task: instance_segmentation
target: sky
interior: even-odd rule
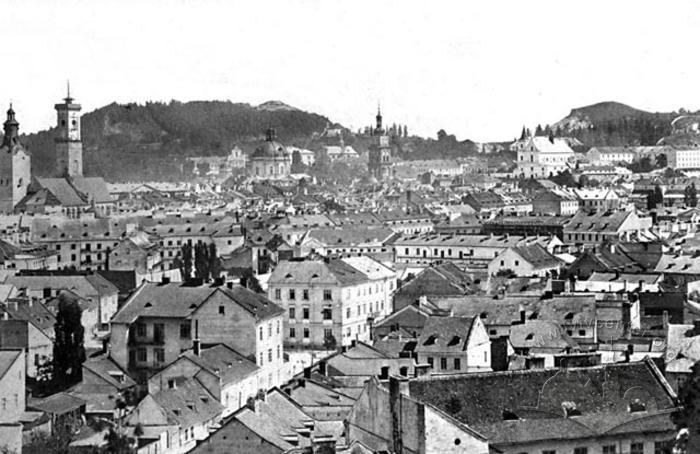
[[[70,80],[73,94],[87,112],[113,102],[225,100],[255,104],[276,99],[304,110],[319,113],[354,130],[372,122],[379,102],[387,122],[407,124],[410,133],[434,137],[440,128],[462,140],[493,141],[513,139],[524,125],[555,123],[576,107],[613,99],[649,111],[700,110],[700,65],[696,51],[700,29],[700,1],[533,1],[293,0],[282,1],[190,0],[55,0],[2,1],[0,106],[13,102],[23,133],[46,129],[55,124],[54,104],[64,97],[66,80]]]

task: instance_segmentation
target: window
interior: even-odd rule
[[[275,289],[275,299],[280,300],[281,298],[281,289]]]
[[[329,338],[333,336],[332,331],[332,329],[324,329],[324,339],[325,339]]]
[[[295,320],[296,316],[296,312],[294,307],[290,307],[289,310],[289,319],[291,320]]]
[[[218,313],[221,315],[225,315],[225,307],[222,305],[220,305],[218,309]]]
[[[432,357],[428,357],[427,360],[427,361],[431,368],[433,367],[434,363],[434,359]]]
[[[602,450],[603,454],[614,454],[617,452],[616,449],[616,445],[604,445]]]
[[[295,300],[295,289],[289,289],[288,294],[288,298],[291,300]]]
[[[279,334],[280,332],[280,324],[279,319],[276,323],[276,334]]]
[[[185,339],[189,339],[191,336],[191,325],[189,324],[181,324],[180,327],[180,338]]]
[[[642,442],[632,442],[630,446],[630,454],[644,454],[644,443]]]
[[[673,447],[674,443],[673,440],[668,441],[654,442],[654,454],[671,454],[672,452]]]
[[[259,355],[259,366],[262,366],[264,362],[264,354],[261,352]]]
[[[310,337],[309,328],[304,328],[303,333],[304,338],[308,338]]]
[[[304,307],[303,310],[303,318],[304,320],[308,320],[309,318],[309,307]]]
[[[154,351],[155,360],[157,363],[161,363],[165,362],[165,350],[162,348],[155,348]]]
[[[329,307],[325,307],[327,308],[323,308],[322,312],[323,320],[332,320],[332,309]]]
[[[346,310],[346,318],[350,318],[351,316],[351,309],[349,306]]]
[[[147,360],[147,350],[143,348],[139,348],[138,350],[137,348],[137,357],[138,361],[142,362],[146,362]]]
[[[324,290],[323,293],[323,300],[328,301],[332,300],[332,291],[330,290]]]
[[[272,322],[268,322],[268,337],[272,337]]]
[[[145,337],[147,334],[147,329],[146,325],[142,323],[138,323],[136,327],[137,335],[137,336],[141,337]]]
[[[268,362],[272,362],[273,358],[272,349],[268,349]]]
[[[303,289],[303,291],[302,296],[303,300],[309,300],[309,290],[307,289]]]
[[[556,454],[556,451],[554,450],[544,450],[543,449],[542,454]]]
[[[281,357],[281,348],[279,345],[275,348],[277,348],[277,359],[280,359]]]
[[[289,336],[290,338],[294,338],[296,337],[296,333],[295,328],[290,328],[289,332]]]
[[[574,450],[573,454],[588,454],[588,448],[586,447],[576,447],[578,448],[574,448]]]
[[[456,370],[460,370],[461,368],[461,359],[459,358],[454,358],[454,369]]]
[[[260,327],[259,330],[259,340],[263,340],[263,327]]]

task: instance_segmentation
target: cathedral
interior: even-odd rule
[[[266,139],[260,146],[256,148],[249,161],[250,172],[254,177],[262,179],[279,179],[289,177],[291,170],[291,157],[289,152],[286,147],[276,140],[275,129],[269,128],[266,135]]]
[[[31,156],[19,140],[19,124],[15,117],[15,113],[11,104],[4,125],[4,134],[0,151],[0,212],[7,213],[12,212],[14,208],[26,194],[31,177]]]
[[[379,107],[376,117],[376,126],[373,132],[374,141],[369,150],[369,155],[368,168],[371,175],[379,181],[381,181],[389,178],[391,174],[391,147],[389,137],[383,128],[382,121],[382,116]]]

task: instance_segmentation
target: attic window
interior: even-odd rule
[[[630,404],[629,406],[629,410],[631,413],[636,412],[642,412],[646,411],[646,407],[645,404],[638,399],[634,399]]]
[[[153,307],[151,306],[153,305],[149,302],[148,302],[143,306],[147,308]]]
[[[533,312],[528,318],[531,320],[537,320],[538,318],[538,312]]]
[[[565,315],[565,320],[572,320],[574,316],[574,313],[570,312]]]
[[[525,340],[532,340],[534,337],[534,333],[529,333],[525,338]]]
[[[186,404],[189,410],[193,411],[195,410],[195,406],[193,402],[187,402]]]
[[[438,337],[437,335],[430,335],[426,341],[425,341],[424,345],[434,345]]]
[[[314,273],[311,277],[312,278],[317,278],[319,277],[318,274]]]
[[[173,409],[173,413],[177,416],[180,416],[181,412],[182,411],[178,408],[174,408],[176,409]]]
[[[342,243],[342,238],[338,238],[337,243]]]
[[[200,396],[200,399],[203,403],[208,404],[209,402],[209,398],[206,396]]]
[[[480,317],[482,319],[484,319],[488,317],[488,312],[484,311],[485,312],[481,312]]]

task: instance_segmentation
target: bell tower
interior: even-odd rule
[[[17,204],[26,196],[31,177],[31,162],[30,155],[21,142],[19,136],[19,124],[11,104],[6,119],[3,125],[4,133],[0,147],[0,212],[11,213]]]
[[[82,148],[80,118],[81,104],[75,103],[70,94],[70,85],[68,82],[67,89],[67,94],[64,102],[55,105],[55,109],[57,113],[57,129],[58,133],[55,140],[56,157],[57,161],[56,173],[58,177],[67,176],[74,177],[83,175]]]
[[[370,146],[369,151],[368,169],[371,175],[380,181],[390,176],[391,160],[391,145],[388,136],[383,128],[382,121],[383,119],[379,105],[376,117],[376,126],[373,132],[374,143]]]

